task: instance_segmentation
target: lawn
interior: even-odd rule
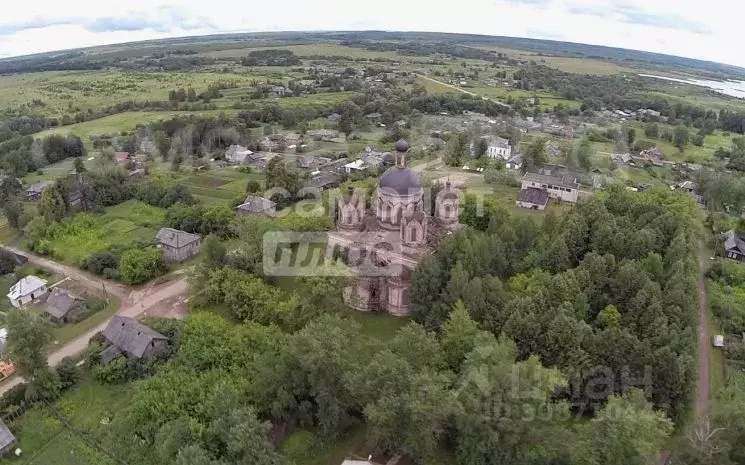
[[[164,217],[164,210],[160,208],[151,206],[135,200],[130,200],[119,205],[108,208],[104,214],[86,213],[80,213],[70,219],[59,224],[51,235],[47,238],[45,246],[52,257],[74,266],[78,265],[93,253],[114,248],[126,248],[153,241],[156,233],[163,223]]]
[[[349,457],[355,447],[364,442],[366,431],[361,426],[345,437],[332,442],[324,440],[309,430],[297,430],[284,440],[279,451],[294,465],[340,465],[344,459]]]

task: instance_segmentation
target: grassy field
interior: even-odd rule
[[[594,59],[584,58],[558,57],[540,57],[534,57],[535,61],[566,72],[578,74],[601,75],[610,75],[624,73],[637,73],[639,70],[627,67],[621,66],[612,62]]]
[[[31,410],[22,417],[9,425],[14,434],[18,439],[18,446],[25,452],[21,458],[8,458],[6,462],[16,465],[116,465],[114,460],[89,445],[77,434],[66,428],[53,416],[48,408],[37,408]],[[97,432],[106,427],[101,421],[106,418],[111,418],[126,405],[129,399],[129,391],[126,386],[102,385],[89,379],[84,379],[80,386],[65,394],[57,403],[58,410],[78,431]]]
[[[0,77],[0,106],[10,109],[21,109],[51,117],[61,117],[66,114],[72,117],[77,113],[104,108],[120,102],[133,101],[166,101],[170,90],[192,87],[199,93],[207,89],[210,84],[219,82],[241,87],[248,87],[253,80],[265,81],[269,78],[283,78],[287,74],[276,69],[249,69],[240,67],[236,72],[218,72],[208,69],[186,72],[156,72],[108,70],[102,71],[61,71],[4,76]]]
[[[138,201],[132,200],[110,208],[103,214],[81,213],[61,224],[48,244],[52,257],[71,265],[77,265],[93,253],[115,247],[127,248],[139,243],[145,243],[154,241],[155,234],[163,222],[164,210],[156,207],[150,206]]]
[[[35,134],[35,137],[40,138],[52,134],[73,134],[79,136],[90,151],[90,137],[111,134],[118,134],[123,131],[131,131],[139,124],[146,124],[152,122],[171,118],[182,115],[193,115],[214,116],[223,113],[229,116],[237,114],[237,110],[231,110],[212,110],[196,112],[183,112],[173,111],[151,112],[126,112],[71,125],[46,130]]]
[[[264,181],[263,175],[258,173],[245,174],[233,168],[220,168],[204,172],[195,172],[186,168],[177,173],[170,172],[168,164],[162,164],[159,168],[168,177],[172,179],[177,183],[184,186],[198,199],[207,205],[228,205],[233,200],[246,195],[246,186],[249,180],[254,180],[263,185]]]

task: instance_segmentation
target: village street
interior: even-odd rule
[[[136,318],[142,315],[153,314],[169,317],[178,317],[182,314],[178,309],[184,306],[188,287],[186,278],[155,285],[150,285],[137,289],[118,283],[96,277],[80,270],[33,254],[6,246],[5,248],[14,252],[28,257],[29,261],[74,279],[92,290],[99,292],[104,288],[109,293],[121,299],[121,308],[117,311],[117,315]],[[55,366],[64,358],[78,355],[86,350],[89,340],[98,332],[102,331],[110,321],[110,318],[100,325],[83,334],[61,347],[53,351],[48,357],[49,366]],[[0,396],[8,390],[24,381],[19,375],[0,384]]]

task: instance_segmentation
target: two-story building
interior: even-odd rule
[[[573,204],[577,202],[579,198],[579,185],[574,177],[568,176],[559,177],[533,173],[526,173],[522,178],[522,182],[521,189],[536,188],[546,190],[551,198],[558,199]]]

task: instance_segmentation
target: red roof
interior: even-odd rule
[[[116,152],[115,154],[117,161],[122,162],[122,161],[126,161],[130,159],[130,153],[128,152]]]

